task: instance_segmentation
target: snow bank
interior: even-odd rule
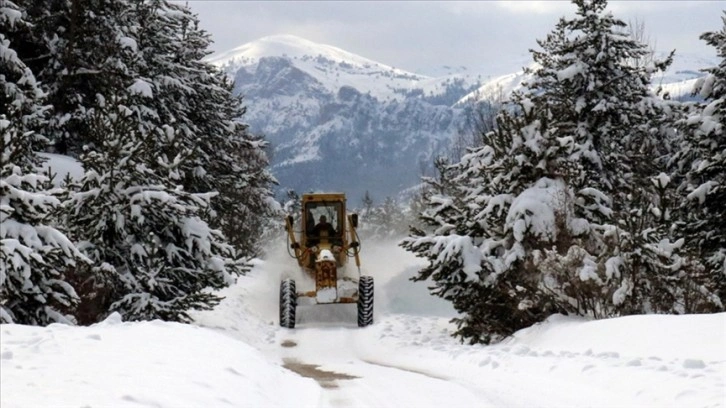
[[[94,406],[99,407],[150,406],[163,407],[202,407],[206,406],[267,407],[313,406],[318,397],[318,389],[311,380],[302,378],[267,360],[251,346],[212,331],[195,326],[157,321],[136,323],[123,323],[116,318],[88,327],[74,327],[56,324],[44,328],[18,325],[2,325],[0,349],[0,407]]]
[[[267,261],[255,260],[252,272],[219,294],[226,297],[214,311],[194,312],[196,326],[159,322],[123,323],[116,317],[91,327],[73,327],[56,324],[44,328],[15,325],[0,325],[0,407],[90,406],[99,407],[150,406],[165,408],[209,406],[262,407],[322,407],[345,406],[368,407],[586,407],[726,407],[726,313],[703,315],[643,315],[596,321],[557,315],[540,324],[521,330],[501,344],[468,346],[449,336],[456,328],[448,320],[455,315],[448,302],[426,295],[426,284],[407,281],[425,263],[390,242],[364,242],[362,272],[376,277],[375,324],[361,330],[355,323],[355,305],[312,306],[300,312],[297,329],[289,330],[278,327],[278,291],[281,276],[295,275],[294,260],[286,258],[284,242],[272,244]],[[282,367],[292,362],[338,379],[305,378]]]
[[[66,177],[69,176],[74,180],[80,180],[83,178],[84,172],[83,168],[80,162],[73,158],[68,156],[48,153],[37,153],[46,160],[41,167],[41,171],[46,172],[50,167],[51,173],[55,175],[53,179],[53,184],[57,187],[61,185]]]
[[[596,321],[555,315],[541,324],[519,331],[511,338],[499,344],[487,346],[467,346],[459,344],[448,336],[455,327],[440,318],[388,315],[364,333],[357,342],[359,358],[371,363],[442,378],[458,384],[464,384],[481,391],[481,406],[554,407],[726,407],[726,313],[705,315],[668,316],[660,315],[635,316]]]
[[[726,361],[726,313],[719,314],[687,315],[650,315],[630,316],[611,319],[588,321],[582,318],[557,315],[551,316],[547,321],[515,333],[509,344],[519,344],[556,351],[564,350],[581,353],[589,351],[593,353],[614,352],[635,358],[656,358],[664,360],[679,359],[683,361],[697,359],[708,361]]]

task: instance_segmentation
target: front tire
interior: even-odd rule
[[[365,327],[371,325],[373,322],[374,287],[374,280],[372,276],[361,276],[359,281],[358,300],[358,327]]]
[[[295,327],[297,299],[296,286],[294,279],[284,279],[280,285],[280,297],[279,301],[280,317],[280,326],[291,329]]]

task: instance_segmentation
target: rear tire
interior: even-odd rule
[[[374,280],[372,276],[361,276],[359,281],[358,300],[358,312],[357,314],[359,327],[365,327],[371,325],[373,322],[374,287]]]
[[[284,279],[280,285],[280,297],[279,301],[280,317],[280,326],[291,329],[295,327],[297,299],[296,286],[294,279]]]

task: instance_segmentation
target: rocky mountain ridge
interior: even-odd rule
[[[271,144],[272,171],[280,183],[280,190],[293,189],[299,193],[316,190],[347,192],[354,207],[368,190],[378,203],[418,183],[422,174],[430,175],[433,157],[446,151],[452,140],[465,126],[467,114],[475,103],[483,99],[501,99],[520,86],[525,77],[522,72],[491,78],[461,69],[450,75],[431,77],[401,70],[354,54],[333,46],[318,44],[289,34],[262,38],[207,59],[235,80],[235,92],[243,96],[247,111],[244,119],[253,133],[263,134]],[[674,67],[660,79],[660,84],[682,92],[700,73],[697,64],[709,61],[677,57]]]
[[[482,83],[482,79],[460,74],[433,78],[400,70],[332,47],[285,35],[264,38],[208,59],[235,79],[235,92],[241,94],[248,109],[244,119],[253,132],[263,134],[273,144],[272,171],[280,182],[280,188],[303,192],[312,190],[345,191],[356,205],[367,191],[380,201],[415,184],[431,165],[434,155],[441,153],[459,130],[464,110],[452,106],[464,95],[472,91]]]

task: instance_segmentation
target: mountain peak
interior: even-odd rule
[[[427,91],[440,92],[445,88],[439,82],[432,78],[398,69],[344,50],[331,45],[321,44],[289,34],[282,34],[263,37],[230,50],[208,57],[207,61],[230,75],[235,75],[242,70],[250,74],[254,74],[263,60],[270,58],[285,58],[297,69],[308,75],[332,93],[336,93],[341,86],[350,86],[362,93],[368,93],[377,98],[385,99],[389,98],[398,99],[405,99],[405,94],[414,88],[426,87]]]
[[[297,36],[286,34],[280,34],[263,37],[251,42],[246,43],[232,49],[215,55],[209,58],[209,62],[215,65],[222,65],[226,62],[236,57],[243,56],[247,58],[257,59],[268,56],[279,56],[286,55],[292,57],[299,57],[303,55],[332,54],[340,54],[346,52],[335,47],[316,43]]]
[[[241,67],[254,64],[262,58],[272,56],[296,59],[321,57],[326,60],[335,63],[341,63],[364,67],[374,67],[379,70],[395,71],[401,74],[408,74],[408,73],[330,45],[317,43],[294,35],[286,34],[277,34],[263,37],[251,42],[246,43],[233,49],[210,56],[206,61],[228,71],[235,71]]]

